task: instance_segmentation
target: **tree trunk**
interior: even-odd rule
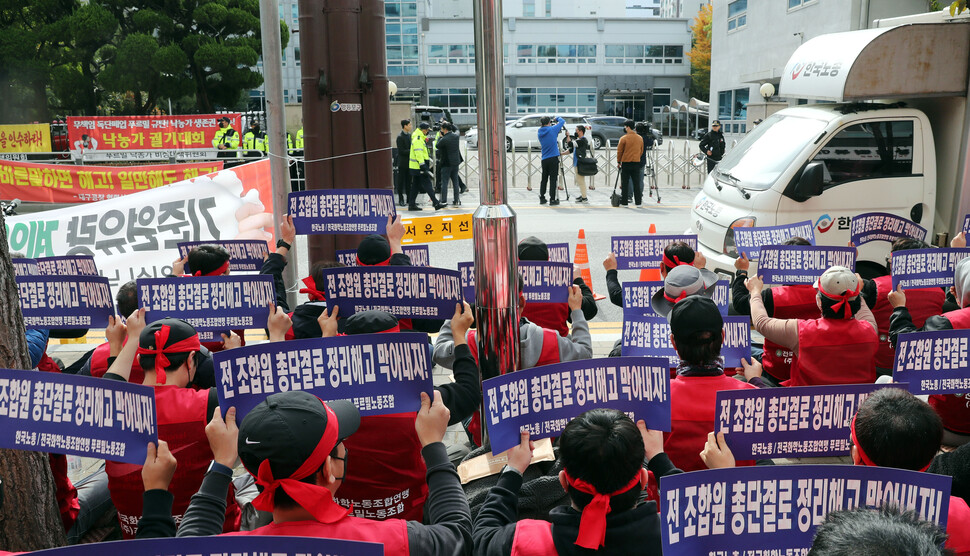
[[[46,453],[1,449],[0,454],[0,473],[2,500],[0,507],[0,550],[13,551],[31,551],[65,545],[66,539],[55,496],[55,486]],[[5,220],[0,212],[0,323],[0,368],[17,369],[27,369],[31,367],[28,352],[23,318],[19,305],[19,296],[9,252]]]

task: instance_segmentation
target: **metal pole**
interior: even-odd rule
[[[482,380],[518,370],[519,356],[517,240],[516,214],[507,204],[504,116],[504,89],[502,0],[473,0],[480,164],[480,206],[473,215],[473,228],[475,253],[476,301],[480,374]],[[483,404],[481,414],[483,445],[487,439],[487,413]]]
[[[272,179],[274,212],[276,216],[274,226],[276,237],[281,238],[279,223],[288,206],[288,194],[290,190],[289,170],[286,155],[284,104],[282,85],[282,54],[278,5],[278,0],[260,0],[260,17],[265,95],[267,135]],[[283,272],[284,285],[290,286],[297,282],[298,270],[298,258],[294,247],[287,259],[287,264]],[[292,308],[296,306],[296,293],[287,293],[287,301]]]

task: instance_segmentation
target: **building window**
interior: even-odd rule
[[[548,18],[552,16],[552,0],[545,0],[545,14]]]
[[[788,9],[790,10],[801,7],[806,5],[813,4],[817,2],[817,0],[788,0]]]
[[[524,0],[523,5],[523,17],[535,17],[535,0]]]
[[[662,112],[662,107],[670,105],[671,99],[671,88],[653,88],[653,105],[652,110],[654,114],[658,114]]]
[[[684,64],[684,45],[608,45],[605,48],[606,64]]]
[[[294,47],[294,53],[295,65],[300,67],[301,63],[300,48],[298,47]]]
[[[386,52],[388,75],[418,75],[419,65],[419,58],[417,8],[417,2],[412,2],[396,0],[386,0],[385,5],[385,24]]]
[[[447,110],[452,114],[477,114],[477,96],[475,87],[469,87],[467,88],[428,88],[428,105],[449,109]],[[511,89],[505,88],[505,106],[507,112],[511,94]]]
[[[734,0],[728,4],[728,32],[746,26],[746,18],[747,0]]]
[[[718,118],[722,123],[723,130],[727,133],[744,133],[746,128],[746,113],[749,96],[749,89],[744,88],[718,92]]]
[[[596,45],[561,44],[557,45],[525,45],[519,44],[517,48],[517,62],[523,64],[591,64],[596,62]]]
[[[298,10],[298,4],[295,3],[291,5],[291,17],[292,21],[296,24],[298,24],[299,17]]]
[[[474,44],[466,44],[462,45],[428,45],[428,64],[474,64]]]
[[[597,92],[595,87],[552,87],[548,88],[516,88],[517,112],[522,114],[555,111],[586,113],[595,113],[597,106]]]

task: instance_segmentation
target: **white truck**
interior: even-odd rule
[[[954,235],[962,228],[964,215],[970,212],[970,112],[967,107],[970,19],[966,15],[952,18],[945,11],[876,22],[877,28],[824,35],[806,41],[789,59],[780,82],[780,97],[825,101],[781,110],[765,119],[726,154],[695,199],[688,233],[696,233],[710,269],[723,274],[734,274],[734,228],[745,226],[770,226],[811,220],[817,245],[845,246],[849,240],[849,225],[853,216],[870,212],[887,212],[910,219],[928,230],[927,241],[932,242],[940,234]],[[872,242],[859,247],[858,271],[868,277],[880,272],[889,250],[888,242]]]

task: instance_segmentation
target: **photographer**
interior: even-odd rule
[[[622,198],[620,202],[620,206],[628,206],[631,195],[636,206],[642,206],[642,175],[640,162],[644,149],[643,140],[635,131],[635,123],[631,120],[626,120],[624,124],[625,134],[621,138],[616,150],[617,163],[621,173],[620,178],[622,186]],[[640,178],[638,182],[637,178],[638,174]]]
[[[565,120],[561,117],[556,117],[554,122],[549,116],[543,116],[540,121],[542,126],[538,129],[538,137],[541,147],[541,163],[542,171],[540,185],[540,205],[546,204],[546,192],[547,182],[549,185],[549,206],[559,205],[557,193],[560,153],[559,149],[558,136],[565,124]]]
[[[580,190],[580,196],[576,198],[575,202],[580,203],[588,203],[587,194],[587,188],[585,176],[580,174],[578,167],[578,161],[583,158],[588,158],[592,157],[590,146],[588,140],[585,136],[586,127],[582,125],[577,125],[574,136],[567,136],[567,140],[573,153],[573,165],[575,176],[575,182],[578,186]]]
[[[461,162],[458,134],[454,125],[445,121],[441,125],[441,135],[436,144],[436,149],[441,159],[441,195],[440,200],[443,205],[447,203],[449,180],[453,186],[454,195],[453,206],[460,206],[460,189],[458,174],[459,166]]]

